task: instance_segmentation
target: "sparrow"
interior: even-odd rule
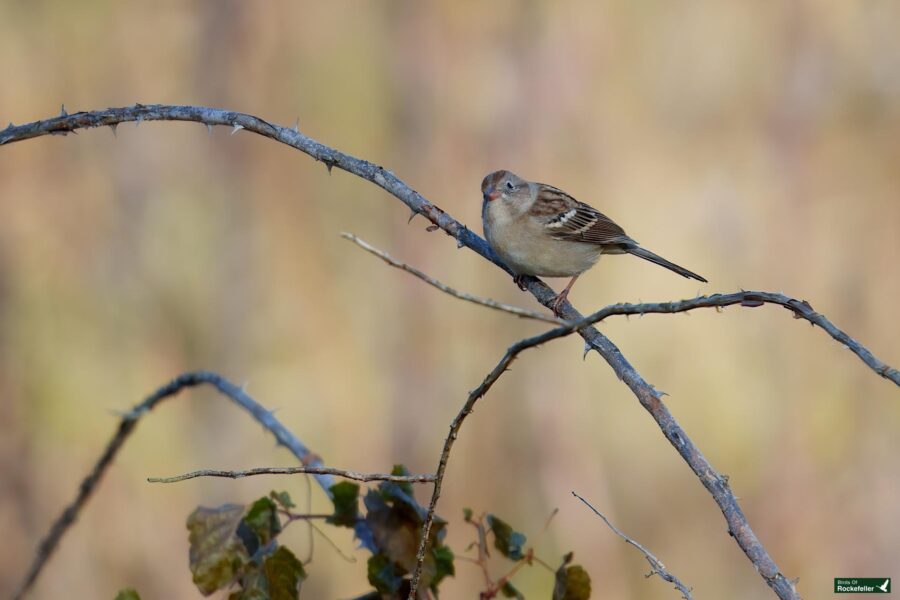
[[[523,288],[522,278],[526,276],[572,277],[567,286],[554,300],[551,307],[557,314],[578,277],[593,266],[603,254],[631,254],[671,270],[687,278],[708,282],[705,278],[665,259],[642,247],[617,224],[599,211],[553,186],[525,180],[510,171],[501,170],[488,174],[482,181],[483,206],[482,213],[484,234],[490,246],[514,274],[516,283]]]

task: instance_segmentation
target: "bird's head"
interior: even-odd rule
[[[489,174],[483,179],[481,188],[484,201],[487,203],[500,199],[507,201],[520,199],[530,196],[530,191],[527,182],[512,172],[505,170],[500,170]]]

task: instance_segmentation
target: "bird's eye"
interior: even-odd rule
[[[512,182],[511,181],[507,181],[505,185],[507,190],[512,191],[514,190],[514,186]]]

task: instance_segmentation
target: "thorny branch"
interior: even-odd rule
[[[159,120],[192,121],[210,126],[220,125],[232,127],[233,133],[243,129],[275,140],[295,148],[324,163],[330,172],[335,166],[371,182],[395,196],[410,208],[413,214],[421,214],[435,226],[456,240],[458,247],[466,246],[509,273],[509,269],[495,256],[485,241],[421,195],[389,171],[373,163],[342,153],[300,133],[298,129],[278,126],[249,114],[194,106],[152,105],[135,104],[135,106],[69,114],[63,109],[57,117],[18,126],[11,125],[0,132],[0,145],[50,134],[64,135],[79,129],[103,126],[114,127],[120,123]],[[598,352],[654,419],[665,436],[682,457],[714,499],[725,517],[730,533],[766,582],[782,600],[800,598],[793,585],[780,571],[750,527],[725,478],[718,474],[686,434],[662,402],[661,395],[637,372],[612,341],[591,325],[576,329],[588,348]],[[525,288],[547,308],[556,296],[554,291],[536,277],[524,279]],[[579,322],[583,317],[566,301],[559,311],[568,322]],[[410,598],[415,598],[421,567],[420,561],[413,575]],[[894,370],[888,368],[879,374],[900,384]],[[475,404],[471,394],[466,404]]]
[[[363,482],[380,481],[385,481],[405,483],[431,483],[435,481],[435,476],[430,474],[410,475],[400,475],[376,473],[365,473],[329,467],[300,466],[302,467],[262,467],[245,470],[200,470],[170,477],[151,477],[146,480],[151,483],[173,483],[201,477],[212,477],[236,479],[252,476],[263,475],[286,475],[299,474],[330,475]]]
[[[274,417],[272,413],[256,402],[239,387],[218,374],[205,371],[183,373],[158,389],[131,410],[123,414],[118,428],[92,470],[83,481],[76,497],[55,521],[46,537],[41,541],[34,560],[13,598],[20,599],[28,591],[55,550],[62,537],[74,522],[118,452],[135,428],[141,417],[153,409],[159,402],[177,394],[183,389],[206,384],[210,385],[248,412],[266,429],[274,435],[278,444],[285,447],[303,464],[312,467],[322,466],[321,458],[314,454]],[[328,495],[334,482],[330,474],[321,473],[313,475]]]
[[[651,567],[651,573],[647,576],[657,575],[664,580],[674,585],[676,589],[682,593],[682,597],[686,600],[692,600],[691,589],[684,584],[676,577],[667,570],[661,561],[641,544],[625,534],[611,523],[606,516],[599,511],[589,502],[572,490],[572,495],[577,498],[601,518],[604,522],[613,532],[627,543],[637,548],[645,557]]]
[[[471,412],[475,402],[486,392],[522,351],[577,332],[610,316],[655,313],[672,313],[683,312],[699,308],[720,307],[737,304],[748,307],[757,307],[767,303],[780,305],[792,311],[796,318],[802,318],[821,327],[833,337],[855,352],[877,372],[889,378],[897,372],[877,360],[862,346],[832,324],[822,315],[815,312],[809,304],[783,295],[764,292],[741,292],[727,295],[720,294],[675,302],[632,304],[616,304],[605,307],[579,320],[518,342],[509,348],[504,356],[479,387],[469,395],[466,403],[451,425],[450,432],[442,449],[433,493],[423,529],[424,534],[417,558],[420,565],[424,559],[426,548],[424,542],[430,532],[450,451],[465,417]],[[726,478],[721,477],[722,485],[730,495]],[[673,582],[683,594],[687,588],[682,589],[675,578]],[[732,516],[737,520],[744,518],[742,514]],[[735,508],[740,511],[735,500]],[[667,581],[671,580],[660,574]]]
[[[900,370],[891,367],[874,356],[867,348],[838,328],[823,315],[815,311],[807,301],[795,299],[780,293],[756,291],[743,291],[729,294],[716,294],[678,301],[633,304],[623,303],[608,306],[592,314],[589,318],[593,323],[614,315],[640,315],[652,313],[677,313],[703,308],[721,308],[732,305],[739,305],[745,307],[758,307],[767,304],[779,305],[792,312],[795,319],[803,319],[814,325],[818,326],[838,342],[853,352],[878,375],[900,386]]]

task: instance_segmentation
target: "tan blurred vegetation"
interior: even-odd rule
[[[300,129],[325,143],[388,167],[440,206],[480,233],[479,180],[498,167],[559,186],[604,210],[647,247],[708,277],[703,287],[631,257],[609,257],[579,282],[571,299],[584,312],[615,301],[662,300],[741,288],[780,291],[805,299],[890,364],[900,363],[897,310],[900,293],[900,4],[893,0],[802,2],[347,2],[66,2],[7,0],[0,7],[0,119],[20,123],[76,110],[152,102],[208,105],[249,112]],[[449,420],[509,344],[544,327],[456,301],[385,265],[337,237],[349,230],[457,288],[530,307],[536,304],[500,271],[423,224],[378,188],[264,139],[190,124],[149,123],[19,143],[0,149],[0,468],[0,595],[13,589],[50,521],[70,498],[116,425],[112,411],[125,409],[180,371],[209,367],[241,383],[332,466],[377,472],[402,461],[414,472],[432,472]],[[826,597],[836,576],[900,576],[900,407],[897,390],[822,333],[776,308],[734,309],[611,321],[601,327],[649,381],[670,394],[668,405],[712,463],[728,475],[750,521],[778,564],[808,598]],[[461,521],[462,507],[494,511],[528,533],[537,534],[553,507],[561,509],[538,553],[551,562],[572,549],[606,598],[675,598],[668,584],[642,578],[647,565],[569,494],[574,488],[655,553],[702,598],[761,598],[771,594],[733,542],[714,503],[628,391],[596,354],[581,360],[581,342],[574,337],[526,354],[481,403],[455,446],[439,513],[451,520],[450,544],[461,551],[472,537]],[[207,390],[170,400],[142,424],[36,586],[32,598],[111,598],[118,587],[135,586],[147,598],[196,598],[187,567],[186,515],[197,505],[248,500],[279,487],[303,499],[307,485],[299,479],[198,480],[162,487],[144,478],[198,469],[293,464],[256,423]],[[319,541],[303,598],[345,598],[366,591],[364,552],[350,565]],[[481,575],[461,561],[444,597],[471,598]],[[552,575],[532,568],[515,581],[529,598],[549,597]],[[299,526],[286,540],[304,556],[307,536]],[[355,544],[343,530],[332,537],[348,553]],[[328,509],[322,493],[312,490],[313,511]]]

